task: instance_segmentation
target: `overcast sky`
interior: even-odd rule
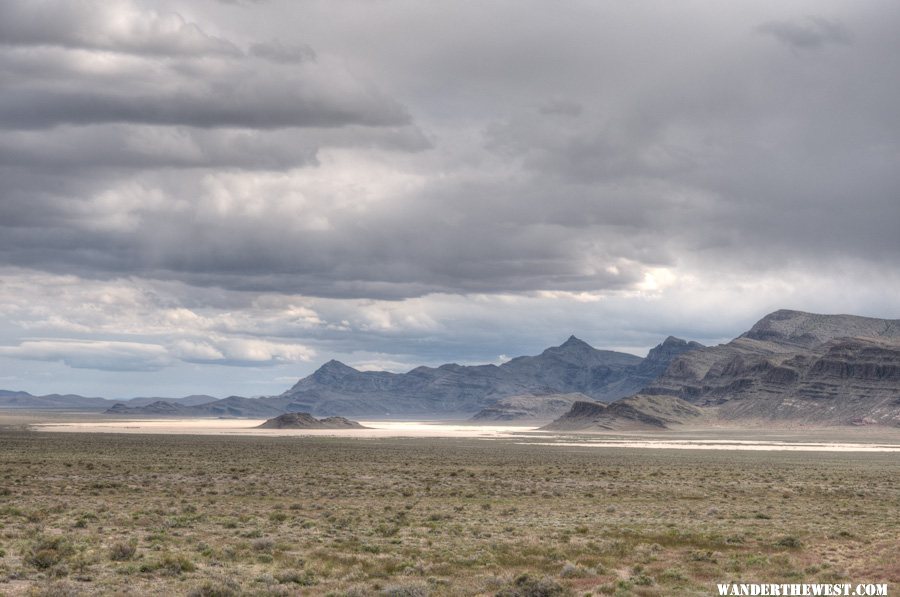
[[[403,371],[419,364],[495,362],[560,343],[573,333],[594,345],[641,354],[670,334],[707,343],[726,341],[778,307],[900,319],[900,3],[893,1],[720,2],[323,0],[0,0],[0,388],[106,396],[276,394],[332,357],[361,368]]]

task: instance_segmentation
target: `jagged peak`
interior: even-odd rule
[[[320,367],[317,372],[323,371],[328,372],[359,372],[356,369],[345,364],[340,361],[333,359],[331,359]]]
[[[578,338],[574,335],[570,335],[570,337],[562,344],[557,348],[568,349],[583,349],[585,348],[593,350],[595,349],[592,346],[586,342]]]

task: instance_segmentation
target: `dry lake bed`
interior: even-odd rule
[[[531,595],[713,595],[716,582],[887,582],[892,592],[900,585],[900,456],[900,433],[892,429],[692,430],[652,434],[546,435],[526,427],[370,421],[362,434],[252,430],[259,420],[119,421],[94,417],[17,413],[0,420],[0,594],[75,595]]]

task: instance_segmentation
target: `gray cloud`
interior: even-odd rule
[[[171,364],[171,360],[166,350],[159,345],[131,342],[59,340],[31,340],[14,347],[0,346],[0,356],[29,360],[46,361],[58,361],[77,369],[91,369],[109,371],[157,371]]]
[[[801,20],[768,21],[758,26],[757,30],[762,33],[770,35],[779,41],[795,49],[817,49],[829,44],[849,44],[852,38],[848,30],[839,23],[821,17],[811,16]]]
[[[309,45],[303,44],[286,44],[278,40],[270,42],[263,42],[255,43],[250,46],[249,51],[252,55],[271,60],[275,62],[292,63],[297,63],[315,60],[316,56],[315,52]]]
[[[129,123],[202,127],[243,127],[261,129],[288,127],[335,127],[353,124],[373,126],[392,126],[408,124],[409,116],[404,108],[373,87],[355,80],[347,73],[317,62],[289,65],[267,62],[260,64],[247,58],[197,59],[161,62],[151,58],[112,58],[113,72],[95,72],[90,65],[90,59],[61,50],[39,49],[24,55],[19,49],[8,52],[0,66],[0,80],[6,88],[0,100],[0,126],[14,129],[47,128],[63,124],[80,125],[111,123]],[[21,79],[20,72],[30,70],[29,62],[37,62],[35,69],[53,69],[52,78]]]
[[[383,2],[254,3],[252,11],[219,2],[144,4],[122,0],[111,4],[63,3],[44,20],[34,18],[48,3],[2,4],[0,37],[0,265],[89,287],[161,288],[152,302],[130,295],[122,304],[141,304],[142,320],[181,307],[202,315],[206,324],[161,323],[152,329],[99,323],[77,309],[64,318],[60,304],[103,301],[100,294],[74,300],[64,292],[26,293],[41,309],[15,320],[0,341],[12,357],[52,370],[62,352],[18,348],[38,333],[163,346],[171,369],[187,376],[186,365],[283,369],[304,360],[284,346],[293,343],[359,363],[474,360],[537,349],[584,327],[608,345],[644,350],[658,334],[674,333],[706,340],[727,336],[769,308],[866,309],[873,315],[896,316],[886,297],[896,288],[899,220],[900,82],[893,72],[893,58],[900,50],[900,8],[894,3],[857,4],[811,1],[786,7],[773,1],[688,10],[665,3],[564,3],[550,16],[544,3],[503,0],[486,4]],[[254,303],[259,296],[299,300],[322,320],[311,324]],[[242,352],[240,339],[267,342],[258,352]],[[797,53],[786,60],[781,43]]]
[[[89,0],[77,2],[68,2],[60,0],[33,0],[25,3],[10,1],[0,2],[0,43],[8,45],[41,46],[60,46],[70,48],[162,55],[205,55],[209,54],[237,55],[241,53],[238,47],[227,40],[206,34],[197,24],[188,22],[179,14],[142,10],[126,0]]]

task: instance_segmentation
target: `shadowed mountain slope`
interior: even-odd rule
[[[681,399],[669,396],[658,396],[636,395],[607,404],[591,402],[578,402],[573,405],[570,411],[541,429],[555,431],[664,429],[677,424],[696,422],[704,416],[703,410]]]
[[[284,405],[320,414],[412,415],[431,414],[470,414],[496,405],[501,399],[513,396],[549,396],[578,393],[596,400],[613,400],[633,393],[654,379],[675,355],[702,346],[670,337],[645,359],[625,353],[597,349],[573,336],[561,345],[544,350],[540,355],[517,357],[501,365],[464,366],[450,363],[436,368],[419,367],[405,374],[382,372],[361,372],[336,361],[331,361],[278,397],[269,400],[281,400]]]
[[[675,396],[699,406],[717,406],[721,419],[765,419],[834,424],[860,424],[865,423],[900,424],[900,321],[844,315],[821,315],[782,309],[766,316],[745,333],[727,344],[699,349],[677,356],[662,375],[644,389],[642,393]]]

